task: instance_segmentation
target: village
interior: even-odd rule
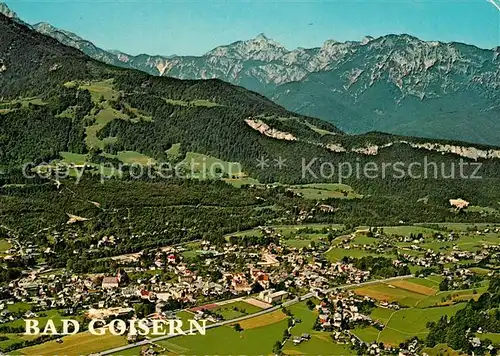
[[[329,333],[334,342],[359,348],[370,354],[376,355],[393,352],[393,347],[377,343],[369,343],[351,330],[361,327],[383,330],[385,323],[369,314],[374,307],[396,311],[409,307],[396,301],[382,300],[355,292],[354,287],[372,283],[385,278],[441,276],[437,290],[447,291],[477,288],[487,276],[461,266],[460,261],[496,260],[500,249],[498,245],[481,243],[481,248],[474,252],[463,250],[453,243],[460,239],[459,233],[433,236],[433,241],[452,243],[450,250],[434,250],[424,247],[427,240],[422,234],[393,237],[380,229],[370,229],[351,233],[328,239],[326,235],[332,230],[323,228],[323,236],[299,245],[290,245],[288,237],[275,228],[261,227],[252,234],[229,235],[224,244],[203,240],[109,257],[114,267],[113,272],[75,273],[67,269],[51,269],[35,263],[18,278],[0,288],[0,329],[6,333],[22,333],[24,319],[42,319],[47,316],[79,318],[84,324],[93,319],[104,320],[142,318],[151,323],[155,320],[205,320],[210,324],[218,325],[303,301],[316,316],[311,329]],[[12,241],[7,258],[12,260],[21,255],[44,256],[52,254],[49,249]],[[342,258],[336,261],[331,256],[338,249],[344,250],[347,257],[350,251],[364,251],[366,258]],[[286,338],[297,347],[309,340],[310,334],[304,333]],[[126,341],[132,344],[145,340],[144,336],[129,333]],[[318,235],[319,229],[299,230],[302,236]],[[113,245],[113,238],[106,238],[98,245]],[[409,355],[416,346],[414,342],[406,345]],[[398,253],[392,258],[386,258],[396,247]],[[478,238],[490,231],[476,231]],[[376,263],[386,263],[382,269],[378,269]]]

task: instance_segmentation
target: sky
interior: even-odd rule
[[[5,0],[6,4],[24,21],[33,24],[44,21],[63,29],[73,32],[105,49],[118,49],[129,54],[192,55],[201,55],[218,46],[252,38],[261,33],[279,42],[289,49],[317,47],[330,38],[339,41],[360,40],[367,35],[376,37],[392,33],[407,33],[425,40],[449,42],[454,41],[472,44],[482,48],[492,48],[500,45],[500,0],[477,0],[314,0],[301,1],[265,0],[204,0],[198,1],[162,0]]]

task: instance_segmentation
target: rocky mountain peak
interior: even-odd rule
[[[261,33],[255,37],[255,38],[243,41],[239,41],[225,46],[220,46],[207,53],[206,56],[222,57],[243,60],[259,60],[268,61],[277,59],[289,52],[284,46],[268,37],[265,34]]]
[[[10,18],[14,19],[19,20],[19,18],[16,13],[11,10],[5,3],[0,2],[0,13]]]
[[[55,33],[59,33],[64,35],[65,36],[66,36],[73,41],[77,41],[78,42],[80,41],[89,42],[87,41],[75,34],[71,32],[57,28],[50,24],[45,22],[41,22],[34,25],[33,28],[37,31],[43,34],[49,35],[50,36],[54,36]]]
[[[363,37],[363,38],[361,42],[362,45],[366,45],[367,44],[373,40],[374,40],[374,37],[370,36],[367,36]]]

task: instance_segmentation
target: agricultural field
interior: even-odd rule
[[[395,346],[413,336],[425,337],[428,332],[426,326],[429,321],[436,321],[444,315],[451,316],[466,306],[463,302],[473,298],[478,298],[487,288],[487,283],[483,283],[477,290],[439,291],[439,284],[443,277],[439,276],[430,276],[426,278],[413,278],[376,284],[354,289],[356,294],[373,298],[380,302],[396,302],[405,307],[398,310],[380,307],[375,308],[370,315],[372,319],[386,325],[381,332],[373,327],[357,328],[352,332],[366,342],[376,341]]]
[[[86,331],[75,335],[66,336],[61,339],[63,343],[59,343],[54,340],[42,344],[29,347],[18,350],[15,354],[28,355],[75,355],[92,354],[101,351],[127,345],[127,340],[125,336],[117,336],[107,333],[101,336],[95,336]]]
[[[267,324],[260,321],[256,323],[251,321],[252,318],[239,323],[244,330],[240,332],[235,331],[232,326],[223,326],[208,330],[205,336],[197,334],[178,337],[158,342],[159,345],[165,348],[165,353],[186,354],[211,354],[226,355],[233,354],[236,350],[240,353],[251,355],[267,355],[272,353],[273,346],[277,340],[281,340],[284,331],[287,327],[287,322],[286,317],[274,318],[272,314],[268,314],[269,318]]]
[[[306,121],[306,125],[314,131],[320,134],[321,135],[335,135],[335,133],[319,128],[316,126]]]
[[[392,235],[405,236],[412,234],[416,235],[421,234],[425,237],[432,237],[436,233],[440,231],[424,227],[416,226],[408,225],[410,226],[389,226],[379,227],[379,229],[383,229],[383,232],[388,235]]]
[[[409,308],[396,311],[394,313],[390,318],[385,327],[380,333],[377,341],[396,346],[400,343],[413,336],[419,336],[420,338],[424,338],[428,332],[426,325],[429,321],[438,321],[443,315],[452,316],[459,310],[465,307],[465,304],[461,303],[450,306],[437,307],[421,309],[417,308]]]
[[[117,153],[116,158],[117,158],[121,161],[127,164],[131,164],[150,165],[155,163],[154,159],[146,155],[133,151],[121,151]]]
[[[87,163],[89,158],[87,154],[79,154],[68,152],[61,152],[58,154],[60,154],[62,158],[61,162],[70,165],[83,165]]]
[[[104,128],[107,123],[116,119],[121,119],[125,116],[118,111],[112,108],[106,103],[102,103],[103,108],[95,116],[95,122],[90,126],[86,126],[86,137],[85,141],[88,148],[97,148],[104,149],[106,144],[114,143],[117,140],[113,138],[106,138],[102,140],[97,137],[98,132]]]
[[[429,224],[423,223],[418,223],[414,226],[421,226],[426,225],[424,226],[434,227],[439,230],[460,231],[470,231],[483,230],[487,228],[492,228],[500,226],[500,224],[488,223],[473,223],[475,224],[467,223],[454,223],[447,222],[443,223],[433,223]]]
[[[280,310],[269,313],[257,316],[256,317],[244,320],[238,323],[244,330],[248,329],[252,329],[259,328],[277,323],[287,318],[285,314]]]
[[[409,307],[416,307],[418,304],[420,302],[429,296],[408,290],[395,287],[391,284],[387,284],[381,283],[382,284],[371,285],[355,289],[355,293],[362,296],[367,296],[376,300],[390,303],[391,302],[396,302],[404,306]]]
[[[384,344],[396,346],[400,343],[414,336],[425,338],[428,332],[426,326],[429,321],[438,321],[443,315],[451,316],[464,307],[465,303],[454,304],[456,305],[427,308],[404,308],[399,310],[395,310],[386,308],[377,308],[372,311],[371,318],[384,324],[384,328],[379,330],[372,326],[362,328],[362,326],[353,330],[354,334],[366,342],[383,342]]]
[[[383,283],[375,284],[354,289],[356,294],[373,298],[381,302],[396,302],[406,307],[424,308],[447,305],[478,298],[487,288],[487,282],[481,283],[480,287],[468,290],[461,290],[439,291],[440,276],[430,276],[427,278],[412,278],[404,280],[393,281],[389,283]]]
[[[193,320],[194,319],[194,315],[192,312],[186,311],[181,311],[176,313],[176,317],[182,321],[184,326],[189,325],[189,320]]]
[[[378,338],[379,340],[379,335],[381,331],[376,328],[373,326],[368,326],[366,327],[358,327],[352,330],[351,329],[351,333],[358,337],[360,339],[364,341],[364,342],[371,343],[377,342]]]
[[[476,334],[476,337],[478,337],[483,340],[487,339],[491,340],[494,345],[500,345],[500,333],[479,333],[481,334]]]
[[[254,305],[247,303],[244,301],[239,301],[231,303],[222,305],[218,307],[210,310],[210,311],[221,315],[225,320],[229,320],[261,311],[262,309]]]
[[[391,226],[372,228],[361,226],[357,228],[355,233],[337,238],[333,241],[332,246],[326,254],[327,259],[333,262],[341,261],[346,256],[357,258],[361,258],[366,256],[398,258],[396,251],[400,255],[406,255],[416,259],[423,258],[426,252],[433,251],[442,255],[449,255],[458,251],[470,252],[474,253],[484,249],[484,245],[500,245],[500,234],[494,232],[494,225],[484,225],[480,228],[472,224],[459,224],[460,229],[454,230],[453,240],[449,236],[451,230],[446,230],[444,225],[440,227],[434,224],[435,228],[416,225]],[[444,266],[448,268],[456,264],[461,265],[475,263],[472,258],[465,258],[453,263],[449,263]],[[412,274],[421,269],[418,264],[409,262],[409,267]],[[483,267],[479,274],[486,275],[491,271]]]
[[[240,188],[245,185],[260,185],[259,181],[253,178],[249,177],[241,177],[239,178],[224,178],[223,180],[227,183],[237,188]]]
[[[296,238],[299,236],[306,236],[309,238],[313,238],[318,239],[321,237],[326,238],[327,233],[323,231],[332,230],[340,230],[344,228],[344,225],[338,224],[309,224],[305,225],[272,225],[268,227],[272,228],[279,234],[283,235],[284,240],[291,238]],[[263,236],[261,229],[256,228],[254,229],[241,231],[239,232],[228,234],[224,237],[235,236]],[[309,232],[304,229],[311,229],[313,232]]]
[[[188,259],[193,258],[202,253],[202,245],[198,242],[191,242],[186,244],[182,245],[182,249],[183,249],[181,253],[183,257],[184,258]]]
[[[0,348],[4,349],[14,344],[15,344],[34,339],[36,336],[29,335],[25,335],[21,333],[19,334],[7,333],[9,334],[2,334],[2,336],[7,337],[7,339],[2,341],[0,341]]]
[[[29,106],[30,104],[35,105],[41,106],[42,105],[46,105],[46,101],[45,103],[41,98],[35,97],[31,97],[29,98],[21,98],[9,101],[4,101],[0,100],[0,114],[7,113],[22,107],[24,108]]]

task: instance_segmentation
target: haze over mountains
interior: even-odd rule
[[[141,70],[153,75],[169,76],[181,79],[202,79],[217,78],[259,92],[292,111],[326,120],[348,133],[379,131],[403,135],[448,139],[500,146],[500,47],[489,50],[459,43],[426,42],[408,35],[389,35],[378,38],[366,37],[360,41],[340,43],[330,39],[318,48],[290,50],[262,34],[253,39],[218,47],[202,56],[152,56],[144,54],[136,56],[117,51],[106,51],[70,32],[58,29],[44,22],[32,26],[35,30],[55,38],[64,44],[77,48],[92,58],[112,65]],[[3,12],[15,17],[4,5]]]

